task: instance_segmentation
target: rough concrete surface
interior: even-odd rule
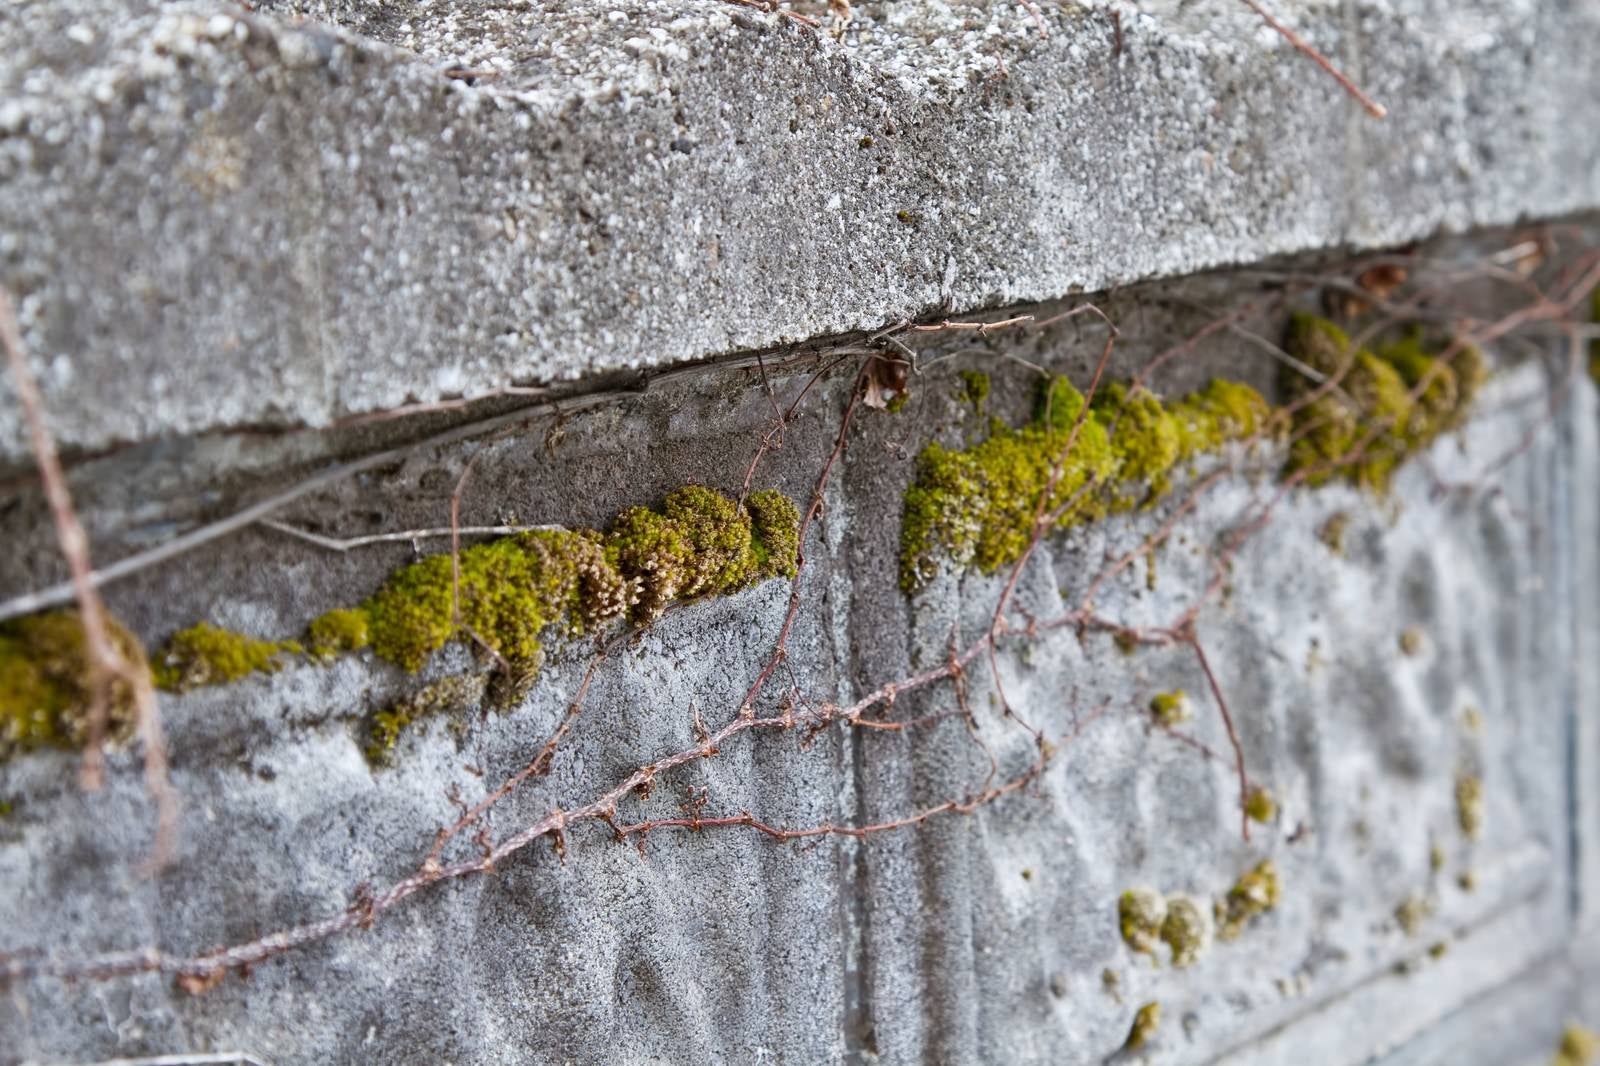
[[[304,948],[193,997],[154,975],[103,982],[19,981],[0,998],[0,1062],[62,1062],[176,1052],[243,1051],[267,1062],[884,1063],[1099,1063],[1116,1057],[1138,1005],[1160,1000],[1165,1018],[1144,1058],[1156,1064],[1544,1062],[1568,1018],[1596,1018],[1594,907],[1596,690],[1580,684],[1573,657],[1596,633],[1597,500],[1571,488],[1600,478],[1595,391],[1584,383],[1548,423],[1539,417],[1549,383],[1527,364],[1497,378],[1471,427],[1404,471],[1387,503],[1338,487],[1291,494],[1234,568],[1224,601],[1200,615],[1200,634],[1237,719],[1251,773],[1279,798],[1280,819],[1240,840],[1233,769],[1151,729],[1143,709],[1155,692],[1182,687],[1195,696],[1194,738],[1222,753],[1228,744],[1193,655],[1180,647],[1121,654],[1106,635],[1058,631],[1009,645],[998,660],[1007,700],[1062,748],[1037,786],[977,810],[867,839],[775,842],[741,829],[651,835],[644,856],[594,825],[572,830],[564,863],[539,843],[494,873],[427,890],[368,929]],[[132,752],[118,755],[107,791],[80,793],[67,755],[37,754],[1,766],[0,952],[39,947],[64,957],[151,945],[193,953],[341,911],[364,881],[379,889],[412,871],[453,808],[447,788],[470,802],[525,762],[562,714],[588,661],[581,646],[553,655],[531,696],[511,712],[416,727],[381,771],[362,760],[360,717],[416,682],[364,655],[163,700],[184,815],[178,863],[153,880],[140,871],[153,825]],[[279,516],[336,535],[438,525],[463,466],[476,454],[462,521],[594,523],[689,480],[735,490],[771,408],[762,382],[793,396],[810,367],[702,370],[573,415],[529,419],[483,439],[424,448],[298,501]],[[863,411],[812,542],[788,664],[813,700],[846,699],[946,657],[954,631],[969,638],[988,625],[1000,579],[946,575],[913,600],[894,586],[901,494],[922,441],[975,439],[983,423],[959,394],[958,367],[992,371],[991,412],[1014,419],[1027,410],[1035,376],[998,351],[1081,372],[1100,342],[1070,323],[1026,345],[1005,340],[927,368],[903,414]],[[496,834],[587,799],[641,762],[695,744],[694,721],[725,722],[769,651],[788,597],[781,581],[673,613],[605,663],[552,772],[495,808]],[[841,731],[744,737],[624,805],[623,816],[678,814],[692,786],[709,789],[707,814],[750,811],[776,825],[871,824],[972,792],[990,765],[958,716],[907,735]],[[318,611],[359,598],[415,551],[406,544],[329,554],[258,526],[108,588],[111,608],[151,642],[200,617],[271,637],[291,636]],[[1129,953],[1118,935],[1117,896],[1132,886],[1215,898],[1263,856],[1282,871],[1280,907],[1182,971]],[[1204,583],[1216,538],[1272,485],[1239,475],[1212,491],[1156,559],[1101,592],[1102,611],[1134,624],[1164,621]],[[86,463],[76,474],[90,526],[150,526],[193,506],[149,450]],[[1082,589],[1096,560],[1133,546],[1170,513],[1162,508],[1056,537],[1025,571],[1016,606],[1041,618]],[[757,479],[803,499],[828,448],[852,377],[824,378]],[[1028,764],[1033,741],[998,711],[987,665],[968,677],[970,708],[1003,776]],[[50,548],[37,505],[6,509],[4,537],[30,559],[1,569],[8,591],[35,584]],[[1270,382],[1273,366],[1223,339],[1203,348],[1162,387],[1220,371]],[[1464,769],[1482,775],[1487,807],[1482,838],[1459,829],[1453,784]],[[946,689],[900,698],[899,718],[957,710]],[[231,443],[200,440],[183,464],[236,468]],[[1335,512],[1351,516],[1342,557],[1317,537]],[[1433,908],[1409,936],[1394,915],[1411,898]],[[1531,444],[1489,481],[1480,475],[1532,428]],[[464,667],[459,648],[429,665],[429,676]],[[1418,654],[1401,652],[1400,632],[1417,626]],[[1148,356],[1130,335],[1128,366]]]
[[[849,28],[819,27],[713,0],[431,3],[275,0],[254,5],[146,0],[23,0],[0,9],[0,281],[16,291],[59,440],[75,450],[228,427],[326,425],[351,414],[868,328],[914,316],[1044,298],[1298,250],[1396,245],[1436,231],[1559,215],[1600,205],[1600,147],[1589,133],[1600,84],[1600,3],[1485,0],[1281,3],[1279,11],[1391,109],[1376,121],[1239,3],[1037,5],[969,3],[859,3]],[[23,437],[11,403],[0,405],[0,450],[16,462]]]

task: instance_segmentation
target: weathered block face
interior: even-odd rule
[[[725,4],[393,5],[277,0],[248,14],[199,2],[63,0],[0,17],[0,265],[104,584],[111,648],[156,683],[180,819],[162,867],[132,681],[105,688],[108,779],[97,793],[76,783],[100,687],[8,384],[0,396],[0,1044],[0,1065],[237,1050],[246,1062],[1499,1063],[1582,1060],[1600,1016],[1600,507],[1600,411],[1582,371],[1600,244],[1593,218],[1444,240],[1351,261],[1324,253],[1600,205],[1600,146],[1579,135],[1600,85],[1593,11],[1481,3],[1286,10],[1394,110],[1379,126],[1238,4],[1105,9],[862,3],[844,28]]]
[[[70,752],[37,746],[6,761],[0,866],[9,950],[45,948],[52,965],[142,966],[105,953],[159,945],[171,970],[68,985],[47,976],[18,977],[3,1020],[27,1055],[112,1055],[102,996],[120,997],[143,1051],[229,1045],[285,1061],[390,1054],[492,1062],[505,1042],[586,1060],[657,1055],[736,1060],[763,1046],[819,1062],[874,1047],[887,1059],[1095,1060],[1121,1048],[1173,1062],[1283,1061],[1307,1042],[1355,1061],[1402,1044],[1485,1060],[1553,1043],[1581,985],[1547,968],[1592,964],[1573,904],[1592,893],[1570,844],[1591,847],[1593,724],[1572,656],[1592,632],[1596,599],[1564,594],[1593,581],[1597,516],[1566,487],[1595,473],[1596,410],[1586,385],[1548,414],[1549,383],[1535,366],[1502,362],[1459,419],[1390,462],[1382,486],[1360,476],[1309,477],[1280,364],[1213,336],[1151,379],[1148,404],[1124,384],[1208,319],[1198,313],[1146,335],[1126,327],[1097,394],[1052,414],[1035,367],[1087,383],[1105,332],[1069,324],[966,341],[933,336],[916,374],[893,376],[855,358],[773,356],[675,375],[629,396],[593,397],[574,413],[506,416],[419,447],[405,419],[350,441],[313,432],[276,443],[281,455],[394,453],[284,506],[272,527],[249,526],[106,587],[108,603],[174,681],[161,703],[184,814],[172,865],[152,879],[141,870],[154,827],[132,749],[115,749],[106,791],[79,793]],[[1055,532],[995,565],[919,542],[926,569],[907,591],[905,522],[925,473],[924,446],[965,455],[1051,417],[1113,466]],[[175,481],[138,450],[78,466],[80,504],[108,557],[138,549],[138,525],[193,520],[193,484],[219,484],[219,510],[298,485],[302,470],[242,471],[230,440],[187,441]],[[589,530],[597,568],[644,582],[649,558],[724,577],[653,614],[582,611],[540,610],[538,671],[517,674],[493,606],[520,603],[498,580],[548,572],[550,525]],[[452,498],[464,540],[461,621],[407,657],[374,648],[374,606],[416,583],[418,555],[447,561]],[[10,509],[11,585],[38,586],[52,549],[43,510]],[[1452,1012],[1485,995],[1517,1004],[1530,1029],[1478,1044]],[[1215,375],[1234,373],[1251,423],[1207,437]],[[1226,283],[1199,279],[1101,301],[1114,317]],[[238,662],[261,669],[193,671],[183,640]],[[976,462],[967,478],[980,495],[1021,468]],[[223,945],[256,960],[247,977],[206,967]],[[487,811],[438,845],[436,835],[489,799]],[[794,599],[792,539],[809,513]],[[512,568],[489,563],[505,550],[537,554]],[[903,396],[863,401],[880,378]],[[1352,316],[1350,353],[1373,318]],[[307,944],[280,955],[274,930]],[[1005,602],[992,659],[984,642]]]

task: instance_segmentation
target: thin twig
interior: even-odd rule
[[[564,531],[567,527],[551,524],[529,525],[474,526],[425,528],[344,538],[329,537],[273,519],[262,519],[257,524],[328,550],[343,553],[358,548],[387,543],[400,543],[454,536],[458,537],[497,536],[523,533]]]
[[[1255,0],[1241,0],[1293,46],[1307,56],[1329,75],[1349,94],[1354,98],[1375,118],[1384,119],[1388,113],[1385,107],[1372,99],[1358,87],[1323,54],[1300,37],[1291,29],[1271,15]]]

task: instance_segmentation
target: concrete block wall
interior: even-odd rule
[[[1595,244],[1600,148],[1587,120],[1600,68],[1600,5],[1303,3],[1281,11],[1391,108],[1375,121],[1238,5],[1073,5],[1042,11],[926,2],[860,5],[842,33],[725,3],[220,4],[74,0],[0,12],[0,260],[99,566],[142,560],[176,540],[193,546],[106,583],[108,607],[151,647],[199,619],[280,640],[329,607],[357,602],[438,539],[331,552],[252,520],[211,538],[216,520],[243,513],[342,538],[443,526],[465,469],[462,523],[597,527],[690,481],[736,494],[779,398],[805,396],[754,480],[805,503],[834,444],[863,359],[904,319],[1054,317],[1088,293],[1122,330],[1110,375],[1122,381],[1221,314],[1274,295],[1283,277],[1338,273],[1365,251],[1402,247],[1435,272],[1544,241],[1542,284]],[[151,948],[186,957],[334,916],[413,873],[439,827],[524,764],[563,718],[591,663],[583,643],[555,644],[532,691],[508,711],[419,724],[381,769],[362,758],[366,722],[419,681],[365,654],[161,698],[183,818],[172,865],[148,870],[153,821],[134,746],[113,751],[107,788],[81,792],[73,752],[31,752],[0,764],[0,1064],[236,1055],[254,1062],[1529,1063],[1549,1061],[1565,1023],[1600,1020],[1600,520],[1600,409],[1558,334],[1531,334],[1489,346],[1498,368],[1469,427],[1402,469],[1387,499],[1339,485],[1286,495],[1196,622],[1251,767],[1282,810],[1242,841],[1232,766],[1152,729],[1142,709],[1162,690],[1195,694],[1199,744],[1229,750],[1195,654],[1181,645],[1123,654],[1106,634],[1051,630],[973,662],[964,687],[906,693],[894,714],[945,717],[914,731],[753,731],[623,802],[622,819],[748,812],[775,826],[869,826],[981,791],[987,773],[1020,774],[1038,749],[997,695],[1061,749],[1027,789],[905,831],[776,841],[742,828],[651,834],[642,852],[594,823],[571,828],[560,860],[542,840],[482,875],[427,887],[367,928],[308,943],[194,994],[162,972],[62,980],[38,969]],[[899,414],[857,407],[809,543],[783,672],[813,708],[937,665],[989,625],[1004,578],[946,572],[912,598],[896,584],[903,495],[925,442],[965,445],[1029,415],[1041,368],[1086,382],[1106,332],[1085,316],[1044,328],[912,336],[920,361]],[[791,590],[771,582],[674,611],[605,657],[548,772],[494,807],[489,828],[502,840],[730,721],[783,624]],[[1213,899],[1266,857],[1283,879],[1277,908],[1182,970],[1130,953],[1118,932],[1117,897],[1134,886]],[[1234,474],[1214,484],[1155,558],[1097,593],[1097,608],[1131,624],[1162,624],[1207,585],[1217,544],[1272,491],[1272,482]],[[2,602],[65,578],[11,392],[0,390]],[[1017,608],[1043,618],[1173,515],[1171,503],[1050,538],[1019,578]],[[1212,331],[1151,381],[1168,395],[1224,374],[1272,391],[1280,368],[1240,334]],[[1454,787],[1466,767],[1485,785],[1482,836],[1462,834]],[[1137,1007],[1159,1000],[1164,1020],[1145,1049],[1121,1050]],[[475,669],[465,646],[430,661],[424,679]],[[1282,328],[1282,306],[1237,320],[1262,337]],[[977,412],[958,373],[976,368],[993,386]],[[1321,536],[1335,514],[1347,521],[1341,554]]]

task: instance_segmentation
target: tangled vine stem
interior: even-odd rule
[[[1359,462],[1381,426],[1342,457],[1292,475],[1240,517],[1211,559],[1212,576],[1196,598],[1167,625],[1134,627],[1099,613],[1093,603],[1100,588],[1159,547],[1214,486],[1247,468],[1249,449],[1238,448],[1195,477],[1160,526],[1089,579],[1079,605],[1049,619],[1027,617],[1023,626],[1007,620],[1005,610],[1026,559],[1010,572],[988,627],[963,646],[953,639],[948,658],[935,666],[884,683],[845,706],[807,701],[793,676],[774,713],[760,711],[766,689],[787,665],[787,644],[802,602],[811,526],[823,509],[828,486],[843,454],[866,391],[873,356],[858,367],[831,450],[820,469],[800,529],[801,552],[774,648],[729,719],[714,730],[696,724],[694,744],[641,765],[580,806],[556,808],[496,841],[480,828],[473,857],[447,862],[446,850],[507,796],[547,771],[560,746],[577,726],[585,698],[610,645],[598,646],[563,717],[531,759],[478,802],[437,833],[414,873],[379,893],[359,885],[349,906],[333,915],[204,954],[187,957],[151,948],[70,959],[32,950],[0,956],[0,981],[40,977],[93,979],[148,972],[172,975],[191,991],[203,991],[226,974],[354,928],[365,928],[412,896],[439,883],[491,871],[536,841],[547,838],[564,855],[568,832],[588,822],[604,823],[615,837],[642,843],[655,830],[746,829],[779,842],[834,836],[860,837],[918,826],[944,814],[968,813],[1023,790],[1041,776],[1064,745],[1108,710],[1102,705],[1054,740],[1007,712],[1002,718],[1027,730],[1036,743],[1033,761],[996,784],[1000,765],[980,735],[966,692],[968,673],[980,656],[988,656],[997,690],[1000,682],[996,648],[1002,641],[1031,640],[1051,630],[1110,633],[1148,647],[1183,647],[1193,651],[1228,737],[1239,784],[1242,830],[1249,837],[1244,810],[1250,788],[1242,741],[1222,683],[1199,638],[1199,612],[1222,591],[1226,570],[1248,540],[1265,527],[1284,496],[1309,478]],[[707,814],[708,793],[694,789],[688,810],[680,817],[622,821],[618,812],[630,796],[643,797],[670,772],[716,755],[746,733],[797,733],[806,744],[823,731],[840,726],[868,735],[903,734],[958,718],[963,719],[974,741],[988,757],[988,770],[977,787],[905,815],[860,825],[778,826],[748,810]],[[1467,321],[1438,363],[1441,367],[1469,344],[1482,344],[1534,323],[1561,322],[1600,279],[1600,253],[1588,253],[1561,279],[1554,296],[1537,290],[1528,304],[1493,322]],[[761,365],[775,421],[758,443],[746,484],[821,376],[845,363],[845,354],[826,356],[787,409],[778,404]],[[901,696],[948,682],[955,685],[957,708],[899,720],[891,716]],[[928,333],[1040,326],[1026,315],[997,323],[931,323]],[[1031,558],[1058,512],[1044,513],[1041,504],[1026,551]],[[1197,738],[1167,729],[1174,738],[1216,761],[1223,756]],[[1417,299],[1388,307],[1376,296],[1370,304],[1396,322]],[[1242,317],[1237,311],[1207,324],[1196,337],[1213,334]],[[1116,329],[1106,320],[1108,334],[1090,396],[1104,370]],[[1155,358],[1158,363],[1194,349],[1195,337]],[[904,322],[874,339],[887,343],[911,332]],[[451,528],[459,535],[459,489],[452,499]],[[1338,389],[1348,364],[1316,388]],[[1056,318],[1080,314],[1104,316],[1085,304]],[[1051,486],[1058,485],[1064,454],[1052,464]],[[1429,383],[1426,374],[1412,392],[1418,397]]]

